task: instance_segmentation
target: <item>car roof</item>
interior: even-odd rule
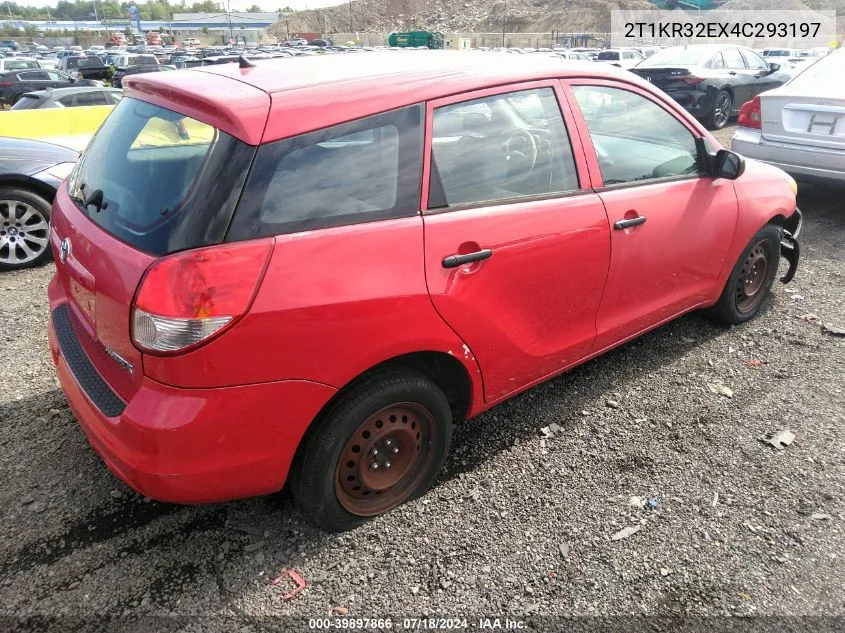
[[[648,85],[644,80],[613,66],[597,66],[593,63],[552,57],[532,56],[530,62],[521,56],[475,51],[404,51],[400,52],[373,52],[366,55],[339,55],[255,60],[252,67],[241,68],[235,63],[184,69],[177,73],[159,73],[152,75],[136,75],[124,80],[125,92],[164,107],[179,105],[185,114],[199,118],[251,144],[261,141],[265,122],[268,128],[262,139],[267,142],[389,110],[457,93],[511,83],[579,76],[618,78],[634,83]],[[274,103],[283,102],[288,116],[266,119],[271,99]]]

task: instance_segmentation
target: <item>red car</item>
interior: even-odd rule
[[[790,261],[786,282],[797,268],[799,220],[794,181],[780,170],[729,153],[674,101],[632,74],[610,67],[538,59],[529,64],[506,55],[443,52],[408,55],[335,56],[236,64],[126,78],[126,95],[110,114],[54,201],[51,240],[57,271],[49,287],[51,351],[67,400],[94,447],[117,477],[151,498],[178,503],[212,502],[279,491],[287,482],[310,518],[327,530],[343,530],[423,493],[435,480],[447,454],[454,424],[691,310],[706,309],[717,322],[739,324],[756,315],[773,285],[781,253]]]

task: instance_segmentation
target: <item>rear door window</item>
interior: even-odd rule
[[[255,151],[252,147],[206,124],[170,110],[131,98],[124,98],[116,106],[92,140],[70,177],[69,192],[79,208],[104,230],[138,249],[157,255],[222,241]]]
[[[536,197],[578,190],[578,180],[571,145],[554,92],[550,87],[505,93],[440,107],[434,110],[432,144],[433,172],[429,195],[429,208]]]
[[[413,106],[268,144],[259,148],[253,169],[227,239],[235,240],[415,215],[419,210],[422,151],[422,106]]]
[[[726,49],[722,52],[726,68],[731,69],[746,69],[745,63],[738,49],[730,48],[731,49]]]

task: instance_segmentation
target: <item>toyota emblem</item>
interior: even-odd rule
[[[63,264],[66,262],[71,250],[71,243],[69,238],[64,238],[61,243],[60,248],[60,260]]]

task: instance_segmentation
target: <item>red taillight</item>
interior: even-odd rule
[[[13,84],[13,82],[0,82],[0,87],[4,87],[3,88],[12,86]]]
[[[164,353],[181,351],[220,333],[245,313],[250,305],[262,276],[274,241],[269,239],[224,245],[182,252],[159,260],[148,270],[139,287],[132,311],[132,340],[143,352]]]
[[[762,127],[761,120],[761,102],[759,96],[755,96],[752,100],[745,103],[741,106],[737,122],[738,126],[759,129]]]
[[[683,81],[689,85],[697,85],[705,81],[705,78],[692,76],[683,77]]]

